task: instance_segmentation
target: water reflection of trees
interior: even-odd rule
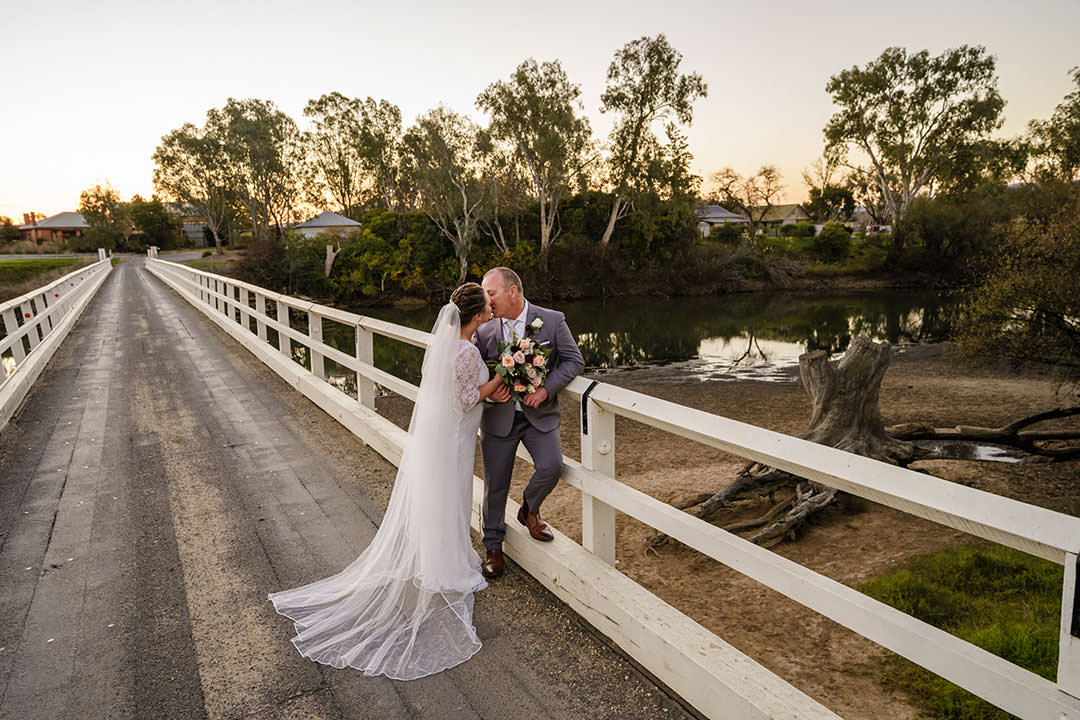
[[[669,362],[695,358],[703,338],[718,338],[731,341],[741,338],[743,344],[766,340],[800,344],[806,351],[822,349],[832,353],[845,351],[854,336],[863,334],[897,344],[941,341],[950,334],[944,300],[930,293],[885,293],[824,296],[793,293],[759,293],[713,298],[633,299],[598,307],[596,303],[576,303],[563,307],[590,367],[625,367],[647,362]]]
[[[854,336],[863,334],[897,344],[941,341],[949,336],[948,302],[930,293],[892,292],[828,295],[792,293],[757,293],[705,298],[633,298],[616,302],[582,301],[557,305],[565,313],[589,368],[608,368],[681,361],[697,357],[704,339],[722,339],[742,349],[753,349],[753,344],[776,341],[798,345],[804,350],[823,349],[832,353],[844,352]],[[376,367],[418,384],[423,349],[377,336],[373,347]],[[437,308],[421,307],[408,309],[379,309],[369,312],[374,317],[427,332],[437,313]],[[353,329],[327,322],[324,328],[325,341],[345,353],[355,354]],[[350,371],[328,364],[328,373],[343,375],[346,386],[355,393],[355,375]],[[297,361],[305,363],[305,353],[297,352]]]

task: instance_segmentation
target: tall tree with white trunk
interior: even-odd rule
[[[998,92],[994,58],[981,46],[964,46],[931,57],[927,50],[909,54],[905,48],[891,47],[863,67],[854,66],[831,77],[826,87],[838,109],[823,128],[828,148],[844,156],[851,149],[865,156],[882,198],[887,221],[895,225],[902,220],[914,198],[926,188],[963,148],[985,139],[1002,124],[1001,114],[1005,103]]]
[[[658,153],[658,141],[654,126],[674,116],[680,124],[688,125],[692,122],[694,101],[707,95],[707,87],[699,73],[679,74],[678,70],[682,57],[668,42],[662,33],[653,38],[645,37],[630,42],[617,52],[607,71],[607,86],[601,98],[601,112],[615,113],[615,124],[610,134],[606,169],[607,181],[612,193],[612,209],[600,243],[604,248],[608,245],[618,220],[626,215],[632,207],[632,195],[648,178],[649,173],[657,164],[651,161]]]
[[[558,60],[540,64],[529,58],[512,73],[509,80],[492,83],[477,99],[477,106],[491,116],[489,131],[495,139],[510,142],[530,175],[540,215],[540,265],[542,270],[547,270],[550,247],[558,237],[558,214],[560,202],[569,194],[584,169],[591,133],[587,119],[582,115],[579,86],[570,82]]]
[[[488,205],[485,184],[481,179],[476,147],[479,128],[471,121],[447,108],[440,106],[419,117],[416,124],[404,134],[402,159],[408,169],[423,210],[452,244],[459,263],[458,283],[464,282],[467,274],[469,252],[476,234],[479,217]]]
[[[202,218],[213,237],[217,253],[222,254],[222,237],[226,226],[234,214],[234,197],[227,173],[227,161],[222,139],[188,123],[165,135],[153,155],[155,165],[153,177],[154,189],[166,200],[181,205],[188,211]]]

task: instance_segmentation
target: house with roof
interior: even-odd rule
[[[759,206],[750,208],[751,215],[764,233],[770,235],[776,235],[782,226],[796,224],[800,222],[809,222],[811,219],[808,213],[798,204],[780,204],[782,205]]]
[[[29,223],[19,226],[22,239],[37,242],[43,242],[48,241],[62,243],[81,237],[84,231],[89,227],[82,215],[77,212],[62,212],[38,221],[35,216],[28,214]]]
[[[696,210],[699,220],[697,227],[703,237],[709,236],[712,226],[726,224],[739,224],[744,225],[748,222],[746,218],[719,205],[709,205]]]
[[[292,230],[306,237],[310,238],[325,234],[337,236],[341,236],[360,228],[361,223],[339,214],[325,210],[306,222],[293,226]]]

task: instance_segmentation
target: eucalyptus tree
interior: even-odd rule
[[[616,117],[609,139],[606,173],[612,192],[612,209],[600,244],[607,247],[618,220],[626,215],[632,207],[632,193],[648,180],[650,169],[656,169],[655,159],[660,155],[659,144],[653,125],[673,117],[686,126],[692,122],[694,101],[707,95],[707,87],[699,73],[679,74],[678,70],[683,56],[668,43],[663,33],[654,38],[644,37],[630,42],[616,52],[607,72],[607,85],[601,97],[601,112],[613,112]]]
[[[729,167],[713,174],[710,179],[715,186],[714,192],[722,204],[747,218],[748,237],[751,241],[756,237],[757,227],[784,187],[781,181],[782,175],[775,165],[763,165],[755,175],[742,176]]]
[[[400,147],[402,139],[402,118],[400,110],[396,105],[385,100],[376,101],[369,96],[361,105],[362,122],[360,130],[359,145],[361,162],[370,180],[374,195],[387,210],[397,210],[401,204],[398,175]]]
[[[495,140],[485,129],[478,134],[477,147],[478,157],[482,165],[481,169],[490,204],[490,211],[483,214],[480,219],[480,229],[492,239],[499,251],[506,255],[511,252],[511,243],[503,226],[501,216],[504,211],[512,215],[514,220],[514,244],[520,242],[520,219],[529,201],[530,193],[530,183],[527,170],[512,145],[504,141]]]
[[[647,175],[655,180],[655,190],[660,197],[672,201],[693,201],[698,197],[702,178],[691,171],[691,165],[693,158],[686,135],[675,123],[668,123],[665,129],[667,143],[661,146],[661,153],[654,160],[654,167]]]
[[[1080,66],[1070,71],[1075,87],[1056,108],[1048,120],[1033,120],[1029,125],[1029,141],[1038,176],[1068,182],[1080,180]]]
[[[422,208],[452,245],[459,263],[458,283],[464,282],[467,274],[469,253],[477,232],[478,218],[488,205],[485,184],[481,178],[476,148],[479,129],[474,122],[440,105],[419,117],[416,123],[405,133],[402,144],[402,157],[407,167]]]
[[[398,186],[398,154],[402,131],[400,109],[384,100],[349,98],[336,91],[308,102],[303,114],[312,120],[313,128],[302,135],[307,161],[314,171],[312,200],[321,205],[328,196],[344,214],[357,220],[362,206],[376,204],[392,210],[400,205]]]
[[[530,58],[519,65],[508,80],[494,82],[477,98],[477,106],[491,116],[489,131],[496,140],[503,140],[511,144],[529,174],[535,199],[539,206],[540,232],[540,269],[546,272],[550,248],[558,236],[558,216],[560,201],[570,193],[574,182],[583,174],[591,133],[587,119],[578,113],[582,111],[579,86],[570,82],[559,60],[539,64]]]
[[[125,239],[131,228],[131,223],[126,204],[122,202],[119,195],[109,184],[104,186],[98,185],[83,191],[80,195],[78,210],[86,222],[88,227],[79,244],[81,249],[104,248],[109,250],[122,249]]]
[[[222,138],[188,123],[165,135],[153,155],[154,167],[153,182],[155,190],[163,199],[179,205],[202,218],[213,237],[217,253],[222,253],[222,234],[234,212],[233,206],[234,198],[229,179],[226,155]]]
[[[221,138],[224,150],[226,173],[238,200],[250,217],[254,238],[268,238],[272,226],[279,233],[298,203],[303,159],[299,130],[292,118],[277,109],[272,101],[255,99],[239,100],[230,98],[223,108],[209,110],[206,131],[215,138]]]
[[[365,173],[360,145],[363,122],[363,109],[361,100],[348,98],[336,91],[308,101],[302,113],[312,122],[312,128],[302,135],[307,160],[314,172],[309,192],[309,200],[321,207],[328,197],[337,211],[356,220],[363,196]]]
[[[998,93],[994,59],[982,46],[962,46],[932,57],[926,50],[911,54],[899,47],[889,48],[863,68],[854,66],[831,77],[826,87],[838,109],[823,128],[829,150],[843,154],[852,149],[867,157],[869,173],[881,193],[887,221],[896,224],[902,220],[914,197],[931,183],[959,150],[986,137],[1001,125],[1004,101]],[[899,232],[893,238],[899,243]]]

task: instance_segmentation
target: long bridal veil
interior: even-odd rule
[[[473,592],[487,585],[479,572],[479,560],[469,538],[467,509],[472,490],[472,461],[468,462],[468,477],[460,477],[458,434],[463,413],[454,390],[454,364],[461,330],[457,307],[450,302],[440,310],[424,360],[422,378],[409,429],[408,437],[387,511],[373,541],[356,560],[337,575],[298,588],[269,595],[277,611],[294,621],[297,634],[292,643],[307,658],[338,668],[350,666],[370,675],[382,675],[408,681],[444,670],[470,658],[481,646],[472,623]]]

